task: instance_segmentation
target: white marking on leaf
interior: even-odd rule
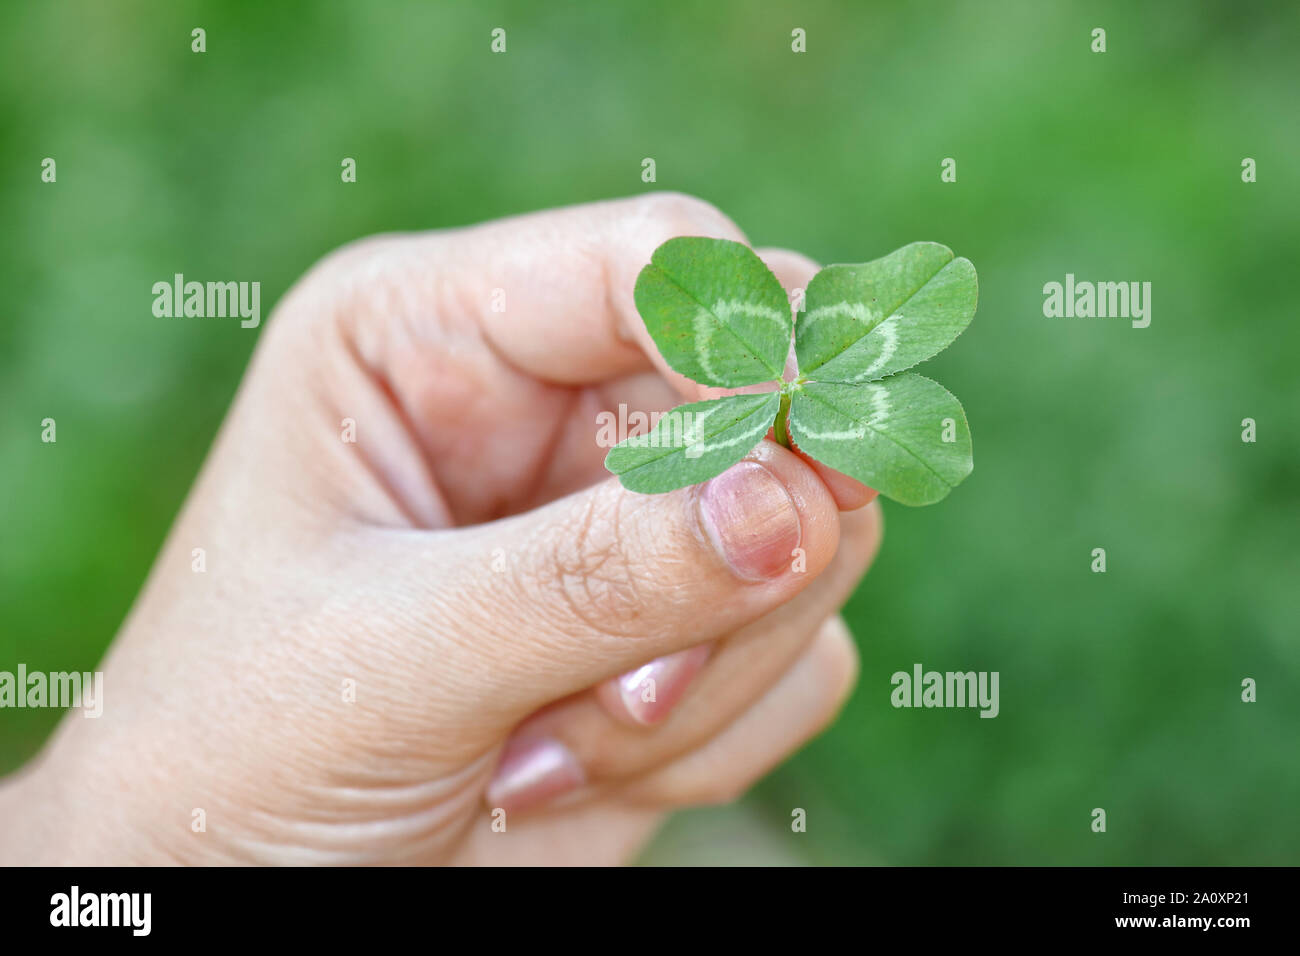
[[[895,314],[878,324],[869,335],[880,334],[880,352],[867,368],[853,377],[852,381],[859,382],[876,376],[880,369],[884,368],[896,352],[898,344],[898,326],[902,316]]]
[[[717,412],[718,405],[696,414],[687,425],[683,433],[683,444],[687,447],[702,443],[703,437],[702,433],[704,424]]]
[[[878,316],[876,312],[868,307],[866,303],[843,301],[836,303],[828,304],[809,311],[805,315],[803,319],[803,328],[807,329],[812,324],[825,318],[841,316],[846,316],[866,325],[875,322]]]
[[[761,427],[766,430],[767,424],[766,420],[760,420],[757,425],[729,439],[709,442],[703,434],[703,423],[721,408],[714,407],[701,414],[697,414],[686,431],[685,442],[692,458],[706,453],[733,446],[751,440],[752,435]],[[719,433],[726,430],[727,425]]]
[[[872,413],[866,424],[870,427],[882,425],[888,420],[893,407],[889,401],[889,390],[884,386],[876,384],[869,384],[865,386],[872,391]]]
[[[727,325],[732,317],[737,314],[770,320],[784,334],[790,318],[789,313],[770,307],[742,300],[733,299],[729,300],[720,299],[715,302],[711,310],[700,308],[696,314],[694,324],[696,350],[702,370],[710,376],[717,376],[712,360],[711,350],[713,337],[721,326]]]
[[[734,314],[741,314],[753,317],[765,318],[775,323],[778,329],[783,330],[790,317],[789,312],[741,300],[718,300],[713,307],[713,311],[725,324]]]
[[[885,386],[875,383],[868,383],[862,386],[870,390],[871,412],[867,419],[859,420],[859,428],[822,431],[800,426],[799,431],[808,438],[837,441],[852,440],[860,440],[866,437],[868,429],[876,430],[889,420],[892,410],[892,405],[889,400],[889,390]]]
[[[712,335],[717,327],[715,318],[708,310],[700,308],[695,316],[694,329],[694,339],[697,356],[701,367],[707,377],[716,379],[717,375],[711,360],[711,353]]]

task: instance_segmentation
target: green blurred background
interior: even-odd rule
[[[696,193],[726,210],[757,244],[789,245],[824,261],[864,261],[917,238],[940,240],[977,263],[983,293],[974,326],[929,368],[965,403],[975,440],[976,472],[941,506],[915,511],[887,504],[885,549],[845,612],[863,650],[862,684],[836,725],[734,807],[679,815],[644,857],[653,862],[1272,864],[1300,862],[1296,609],[1300,531],[1296,302],[1298,113],[1295,4],[795,3],[151,3],[6,3],[0,21],[0,212],[4,227],[0,332],[0,669],[93,669],[124,617],[207,451],[257,339],[235,322],[155,320],[150,285],[173,274],[262,280],[263,313],[314,260],[337,245],[375,231],[440,227],[658,188]],[[889,675],[912,666],[1001,672],[1001,716],[988,721],[972,710],[893,710]],[[1042,286],[1070,272],[1081,279],[1151,281],[1153,322],[1044,318]],[[0,711],[0,773],[37,752],[58,713]],[[340,183],[342,157],[357,158],[358,183]],[[40,421],[57,418],[58,444],[40,443]],[[1108,573],[1090,573],[1092,548],[1107,548]],[[1242,678],[1258,680],[1259,703],[1240,702]],[[207,53],[190,53],[192,27],[207,29]],[[489,33],[507,29],[508,53],[492,55]],[[1241,182],[1242,157],[1258,160],[1258,183]],[[1090,832],[1092,808],[1107,809],[1108,833]],[[942,158],[957,158],[958,182],[940,182]],[[789,832],[793,807],[808,811],[807,833]],[[39,181],[45,156],[58,160],[57,184]],[[642,158],[657,160],[657,185],[641,183]],[[1107,53],[1090,52],[1092,28],[1107,29]],[[1258,421],[1258,443],[1240,441],[1244,417]],[[792,28],[807,30],[807,53],[791,53]]]

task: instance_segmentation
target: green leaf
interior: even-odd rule
[[[670,365],[696,382],[734,388],[768,379],[782,383],[780,391],[684,405],[658,422],[651,434],[627,440],[609,453],[605,464],[632,491],[663,492],[712,478],[740,459],[762,438],[779,413],[778,440],[791,439],[801,451],[877,489],[882,495],[912,506],[940,501],[973,470],[969,429],[961,403],[937,383],[906,370],[943,350],[966,328],[975,311],[979,291],[974,267],[938,243],[913,243],[871,263],[829,266],[811,279],[794,329],[781,285],[747,245],[727,241],[684,236],[661,245],[638,278],[634,297],[648,330]],[[793,330],[800,375],[797,383],[781,382]]]
[[[712,386],[735,387],[781,378],[789,350],[793,324],[789,302],[780,283],[749,246],[734,241],[682,236],[660,244],[636,281],[634,300],[647,329],[669,365],[692,380]]]
[[[969,428],[961,404],[948,391],[928,378],[912,373],[900,373],[879,381],[856,384],[807,382],[793,391],[789,420],[790,435],[801,450],[820,461],[872,487],[885,496],[906,505],[927,505],[941,500],[971,472],[973,466]]]
[[[619,476],[625,488],[642,493],[661,493],[704,481],[721,473],[744,457],[763,437],[772,426],[780,403],[780,392],[740,395],[682,405],[665,414],[649,433],[626,439],[608,453],[605,463],[606,469]]]
[[[857,265],[833,265],[822,270],[809,282],[805,294],[805,310],[800,313],[795,334],[800,376],[820,382],[871,382],[915,365],[943,351],[966,327],[975,313],[978,294],[975,267],[966,259],[954,259],[950,249],[937,243],[917,241],[873,262]]]

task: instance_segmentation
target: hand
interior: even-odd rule
[[[648,413],[711,393],[668,371],[646,333],[630,297],[637,272],[664,239],[685,234],[744,239],[735,226],[705,202],[663,194],[520,217],[466,229],[364,240],[325,258],[280,303],[203,471],[104,666],[104,713],[97,721],[70,713],[39,761],[0,791],[0,858],[19,863],[614,863],[632,856],[668,808],[729,800],[831,721],[855,679],[855,649],[837,614],[878,547],[881,519],[871,491],[770,441],[711,483],[655,497],[626,492],[603,469],[596,415],[619,406]],[[787,288],[806,284],[816,266],[792,252],[760,252]]]

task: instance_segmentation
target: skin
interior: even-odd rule
[[[0,862],[43,864],[612,864],[629,860],[672,808],[731,801],[831,721],[856,680],[856,651],[837,613],[876,552],[882,521],[871,490],[768,440],[718,482],[653,497],[626,492],[605,470],[594,436],[600,410],[661,410],[714,393],[666,369],[630,299],[637,272],[660,242],[679,234],[745,240],[737,227],[708,203],[660,193],[433,233],[374,237],[343,248],[314,267],[278,305],[209,458],[104,665],[104,716],[91,721],[72,710],[38,759],[0,787]],[[817,267],[795,252],[759,250],[788,289],[807,284]],[[753,529],[761,488],[790,514]],[[206,572],[192,571],[192,548],[206,550]],[[356,442],[342,441],[343,419],[355,421]],[[657,677],[651,702],[637,672]],[[205,831],[192,830],[195,808],[204,811]],[[505,311],[493,309],[495,289],[505,290]],[[792,541],[804,552],[802,569],[790,557]]]

